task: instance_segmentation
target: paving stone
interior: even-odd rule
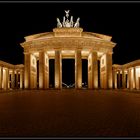
[[[34,137],[40,136],[47,137],[140,137],[140,91],[135,91],[121,90],[74,90],[76,89],[69,90],[63,89],[65,90],[17,90],[0,92],[0,136],[3,137],[9,136],[12,137],[18,136],[22,137],[26,136],[27,137],[33,136]]]

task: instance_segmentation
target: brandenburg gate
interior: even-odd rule
[[[69,17],[69,9],[63,18],[63,23],[60,22],[59,18],[57,18],[57,27],[53,29],[53,32],[48,32],[27,36],[25,38],[25,42],[21,43],[21,45],[24,49],[24,89],[37,89],[37,75],[39,72],[39,89],[45,89],[49,88],[49,59],[55,59],[55,70],[54,74],[55,80],[55,89],[62,89],[62,59],[68,59],[75,58],[75,88],[79,89],[82,88],[82,59],[88,59],[88,88],[93,89],[98,89],[98,59],[100,62],[100,87],[105,89],[112,88],[113,83],[112,78],[112,61],[113,47],[115,47],[116,43],[112,42],[111,39],[113,37],[109,36],[90,32],[85,32],[80,26],[80,18],[77,18],[76,22],[73,22],[73,16]],[[37,61],[39,61],[38,65],[39,69],[37,73]]]

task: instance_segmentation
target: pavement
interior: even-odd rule
[[[61,90],[22,90],[0,91],[0,137],[109,137],[140,137],[140,91],[118,90],[86,90],[65,89]]]

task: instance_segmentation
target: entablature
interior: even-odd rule
[[[100,40],[101,41],[94,39],[84,38],[80,37],[74,38],[75,37],[71,38],[64,38],[56,37],[54,38],[53,38],[45,40],[43,39],[37,40],[21,43],[22,47],[24,47],[24,51],[29,50],[27,51],[32,50],[40,50],[41,48],[44,49],[51,49],[59,47],[59,48],[64,49],[78,49],[76,48],[81,47],[82,49],[86,48],[90,49],[94,49],[98,51],[99,50],[106,50],[110,49],[112,50],[112,49],[116,44],[112,42]]]
[[[0,60],[0,67],[2,67],[10,69],[17,69],[15,70],[20,69],[18,70],[23,69],[24,69],[24,65],[23,64],[15,65],[5,62]]]

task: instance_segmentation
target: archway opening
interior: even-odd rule
[[[55,60],[53,59],[49,59],[49,88],[54,88],[55,86],[54,87],[55,79],[54,81],[55,75],[55,67],[54,69],[55,64],[54,66]]]
[[[62,88],[75,88],[75,59],[62,59]]]
[[[82,59],[82,88],[88,88],[88,60],[86,59]]]

